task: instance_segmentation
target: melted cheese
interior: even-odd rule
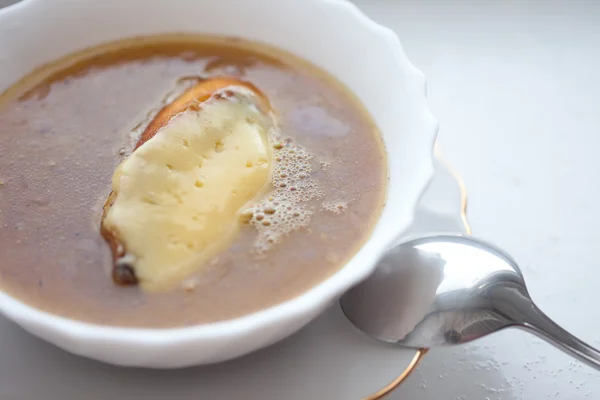
[[[269,132],[270,119],[260,113],[249,98],[238,94],[235,98],[207,101],[199,111],[188,110],[175,116],[150,139],[123,161],[113,176],[113,187],[116,197],[104,221],[105,226],[113,232],[123,245],[143,289],[161,290],[181,281],[231,244],[240,228],[238,213],[247,203],[260,195],[268,184],[272,160]]]

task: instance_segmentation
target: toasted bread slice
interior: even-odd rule
[[[218,78],[207,79],[200,82],[188,89],[172,102],[161,109],[146,127],[134,148],[134,152],[141,146],[153,138],[160,129],[167,125],[173,117],[187,110],[197,110],[202,108],[202,103],[206,101],[213,96],[227,97],[233,94],[226,88],[244,88],[253,92],[259,100],[261,111],[266,112],[272,109],[267,99],[254,85],[238,79],[226,77],[216,77]],[[101,234],[110,246],[113,262],[112,277],[115,283],[122,285],[135,285],[139,283],[135,270],[127,258],[127,250],[125,245],[121,243],[116,234],[105,226],[104,221],[117,196],[116,192],[111,192],[108,197],[103,207]]]

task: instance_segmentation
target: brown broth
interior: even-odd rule
[[[365,109],[339,83],[325,73],[288,54],[238,40],[183,36],[167,36],[130,40],[95,48],[60,60],[37,71],[0,95],[0,289],[38,308],[67,317],[100,324],[143,327],[172,327],[219,321],[247,314],[283,302],[304,292],[339,270],[368,238],[383,206],[387,179],[387,164],[381,137]],[[293,233],[263,257],[252,252],[256,232],[247,226],[230,249],[203,268],[196,277],[198,283],[194,291],[179,289],[163,293],[146,293],[136,287],[117,287],[110,278],[111,254],[99,231],[102,204],[109,192],[112,174],[126,151],[133,149],[135,127],[157,109],[183,76],[237,75],[259,87],[270,99],[279,118],[283,133],[313,153],[317,168],[314,175],[326,196],[312,205],[316,211],[307,227]],[[348,209],[338,214],[321,208],[322,202],[347,202]],[[329,166],[321,169],[320,161]]]

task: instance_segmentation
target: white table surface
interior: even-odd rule
[[[600,262],[597,257],[597,247],[600,242],[600,209],[598,205],[600,160],[600,1],[590,0],[547,1],[543,0],[356,0],[357,4],[375,20],[394,29],[400,37],[409,57],[427,76],[431,106],[440,123],[440,143],[446,157],[462,175],[469,193],[469,217],[474,233],[500,244],[520,262],[533,297],[546,313],[575,334],[600,347],[600,313],[598,294],[600,283]],[[600,374],[571,359],[538,339],[516,330],[508,330],[465,347],[432,351],[412,378],[392,398],[396,399],[459,400],[557,399],[576,400],[600,398]]]
[[[596,295],[600,281],[600,264],[595,256],[595,245],[600,242],[600,209],[595,203],[598,192],[596,173],[600,171],[600,158],[597,154],[600,140],[600,0],[412,0],[354,0],[368,15],[398,32],[411,61],[428,77],[431,106],[441,125],[440,141],[445,156],[463,176],[469,193],[469,217],[474,233],[503,246],[520,262],[534,299],[555,320],[590,343],[600,346],[600,311]],[[390,398],[398,400],[470,400],[555,399],[578,400],[600,398],[600,374],[574,361],[549,345],[520,331],[508,330],[467,346],[431,351],[414,375]],[[0,7],[13,1],[0,0]]]

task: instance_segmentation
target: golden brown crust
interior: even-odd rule
[[[258,95],[265,106],[270,109],[268,101],[264,95],[252,84],[238,79],[226,77],[218,77],[200,81],[200,82],[188,89],[172,102],[161,109],[150,122],[140,137],[135,147],[134,151],[153,137],[174,116],[193,107],[198,106],[209,98],[216,92],[227,87],[235,86],[244,87],[251,90]],[[114,232],[107,229],[104,225],[104,220],[109,210],[116,198],[116,194],[111,191],[103,207],[101,233],[111,249],[113,262],[112,277],[114,282],[121,285],[136,285],[138,281],[132,266],[123,261],[125,254],[125,247],[118,239]]]
[[[155,135],[158,130],[162,127],[174,116],[186,110],[192,106],[206,101],[209,97],[217,91],[230,86],[240,86],[248,88],[259,95],[263,101],[267,101],[263,94],[252,84],[234,78],[222,77],[204,80],[200,82],[187,90],[171,103],[162,108],[148,125],[142,134],[136,146],[136,149]]]

